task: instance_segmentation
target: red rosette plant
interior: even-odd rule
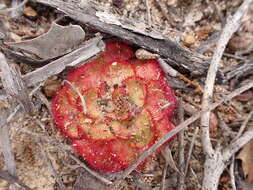
[[[106,44],[106,50],[98,57],[94,60],[89,62],[70,73],[61,89],[56,94],[52,102],[52,108],[53,118],[57,127],[67,138],[71,139],[73,148],[95,169],[102,171],[109,171],[111,172],[120,171],[130,166],[143,151],[152,145],[152,144],[175,127],[170,120],[176,105],[176,100],[163,72],[156,60],[139,60],[135,58],[133,49],[124,43],[116,42],[111,42]]]

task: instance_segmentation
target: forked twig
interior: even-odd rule
[[[202,190],[217,189],[218,185],[219,178],[223,171],[226,166],[226,162],[230,159],[233,154],[251,138],[252,138],[251,131],[246,132],[240,139],[238,139],[230,145],[222,152],[218,149],[214,150],[211,142],[209,130],[210,114],[211,109],[201,116],[201,132],[202,130],[201,138],[202,142],[203,150],[206,155],[206,158],[204,168],[204,176],[202,186]],[[220,38],[214,52],[208,72],[207,77],[205,83],[204,91],[202,99],[202,110],[206,109],[212,101],[212,98],[214,89],[214,85],[220,61],[222,57],[224,51],[229,40],[239,27],[240,26],[242,17],[246,14],[249,7],[253,0],[245,0],[241,5],[233,16],[229,18],[227,23],[222,31]]]
[[[221,58],[224,51],[229,40],[235,32],[236,32],[240,25],[242,17],[246,14],[248,9],[253,1],[253,0],[245,0],[234,15],[233,17],[229,18],[229,19],[222,32],[216,48],[215,48],[214,52],[208,72],[206,79],[205,84],[204,92],[202,100],[202,109],[204,109],[209,106],[211,102],[213,94],[215,80]],[[201,119],[202,133],[201,138],[204,152],[211,158],[214,153],[214,151],[211,142],[209,131],[210,112],[206,112],[206,113],[202,115]]]

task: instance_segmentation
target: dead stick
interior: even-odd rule
[[[224,28],[222,32],[217,46],[214,51],[214,52],[208,72],[205,84],[203,97],[202,100],[202,109],[205,110],[209,105],[212,100],[213,93],[215,80],[219,66],[220,61],[222,57],[222,55],[229,40],[235,32],[236,32],[240,25],[242,17],[246,14],[248,9],[253,1],[253,0],[245,0],[239,8],[232,18],[229,18],[227,23]],[[209,131],[210,112],[209,111],[207,112],[201,116],[201,128],[202,133],[201,137],[203,149],[206,154],[211,157],[214,153],[210,138]]]
[[[178,181],[177,190],[181,190],[185,189],[185,177],[186,173],[184,172],[185,164],[185,155],[184,157],[185,151],[185,147],[184,134],[184,130],[183,130],[181,131],[180,131],[178,136],[179,146],[179,150],[178,157],[179,157],[178,161],[178,165],[180,173],[178,175]],[[184,109],[182,100],[180,100],[179,103],[179,108],[178,115],[180,123],[182,123],[184,120]]]
[[[29,86],[31,86],[37,84],[37,83],[45,80],[49,77],[58,74],[64,70],[67,66],[74,66],[81,62],[86,61],[90,58],[94,56],[103,50],[105,46],[103,42],[101,41],[101,37],[96,37],[86,42],[83,46],[76,50],[52,62],[34,71],[27,74],[22,77],[25,83]]]
[[[19,102],[23,106],[24,110],[28,113],[32,113],[33,111],[33,105],[28,94],[28,92],[27,88],[25,84],[21,78],[21,74],[14,68],[10,67],[10,66],[7,62],[4,55],[0,52],[0,68],[2,72],[1,73],[1,77],[4,88],[7,94],[10,98],[13,98]]]
[[[10,175],[15,176],[16,176],[16,164],[14,156],[12,153],[11,148],[11,142],[9,136],[9,129],[8,124],[6,119],[7,117],[7,111],[5,108],[1,108],[0,111],[0,144],[2,148],[2,151],[4,159],[5,164],[8,171]],[[12,184],[10,189],[15,189],[18,187],[14,184]]]
[[[77,1],[73,0],[36,0],[36,1],[47,5],[56,8],[75,20],[76,20],[91,27],[120,38],[124,40],[128,41],[148,50],[156,53],[162,56],[172,65],[188,71],[193,75],[200,75],[205,74],[209,64],[208,58],[200,54],[193,52],[173,41],[169,39],[160,38],[152,37],[147,32],[143,34],[140,30],[143,31],[148,31],[149,27],[147,26],[143,26],[143,23],[139,24],[132,20],[128,20],[123,23],[124,19],[115,17],[115,16],[108,13],[102,15],[108,15],[104,18],[99,17],[98,14],[102,11],[97,11],[95,6],[94,8],[90,3],[86,3],[85,7],[82,7],[81,3],[77,3]],[[114,18],[114,22],[109,18]]]

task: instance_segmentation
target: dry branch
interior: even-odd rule
[[[184,130],[183,130],[179,132],[178,137],[179,148],[178,157],[178,165],[180,173],[179,172],[177,180],[178,178],[177,190],[181,190],[185,189],[185,176],[186,174],[184,170],[185,168],[185,147],[184,134]],[[182,100],[179,101],[179,106],[178,115],[180,123],[182,123],[184,120],[184,110]]]
[[[36,0],[37,2],[42,3],[55,8],[61,11],[73,19],[78,21],[91,27],[120,38],[128,41],[148,50],[156,53],[164,57],[171,65],[176,66],[183,70],[188,72],[193,75],[201,75],[205,74],[207,69],[209,65],[208,59],[204,56],[195,52],[193,52],[181,46],[175,42],[171,40],[167,39],[156,38],[156,36],[150,35],[148,34],[152,34],[152,29],[142,24],[142,25],[131,20],[125,20],[121,19],[107,13],[106,14],[108,17],[99,18],[98,16],[102,12],[97,10],[90,4],[85,3],[85,7],[83,7],[79,1],[73,0],[53,0],[55,1],[47,0]],[[144,34],[139,31],[145,31]],[[113,18],[114,22],[110,19]]]
[[[202,109],[205,109],[209,105],[212,100],[213,93],[215,80],[219,66],[220,61],[222,57],[222,55],[229,40],[239,27],[241,22],[240,21],[242,17],[246,14],[250,4],[253,2],[252,0],[245,0],[241,6],[239,8],[232,18],[229,18],[229,19],[222,32],[217,46],[214,51],[214,54],[211,61],[210,68],[209,68],[205,84],[204,92],[202,100]],[[204,152],[209,156],[213,155],[214,151],[212,147],[210,138],[209,134],[209,130],[210,112],[208,112],[203,115],[201,119],[202,131],[202,143]]]
[[[33,105],[28,94],[28,91],[25,84],[21,78],[21,74],[15,69],[9,66],[7,62],[6,61],[5,57],[1,52],[0,55],[0,68],[2,72],[1,73],[1,77],[4,88],[8,96],[17,100],[23,106],[24,110],[28,113],[32,113],[33,111]]]
[[[240,65],[236,68],[226,74],[225,81],[227,81],[235,77],[237,78],[244,77],[247,75],[252,73],[253,75],[253,61],[249,62],[251,61],[248,61]]]
[[[226,163],[236,151],[240,148],[253,137],[253,131],[247,132],[239,139],[238,139],[227,148],[226,149],[224,154],[219,150],[214,150],[212,146],[209,132],[210,110],[201,116],[201,125],[202,133],[201,138],[202,142],[203,150],[206,155],[206,158],[204,166],[204,177],[202,185],[202,190],[217,189],[218,185],[219,178],[223,171],[226,166]],[[226,46],[229,40],[239,27],[241,22],[242,17],[246,14],[249,7],[253,0],[245,0],[238,9],[236,13],[229,19],[222,32],[216,48],[215,48],[214,52],[208,72],[205,84],[204,92],[202,100],[202,110],[205,110],[210,104],[212,100],[213,93],[215,80],[219,66],[219,64]]]
[[[101,37],[96,37],[86,42],[83,46],[76,50],[52,62],[34,71],[27,74],[22,77],[25,83],[29,86],[35,85],[37,83],[45,80],[49,77],[57,74],[64,70],[67,66],[74,66],[79,63],[85,61],[90,58],[94,56],[105,48],[104,44],[101,40]]]
[[[5,164],[9,174],[13,176],[16,176],[16,163],[13,155],[11,149],[11,142],[9,136],[9,129],[8,125],[7,120],[8,111],[4,108],[1,108],[0,111],[0,146],[2,147],[2,151],[4,159]],[[11,189],[16,189],[16,187],[13,183],[13,185],[11,185]]]

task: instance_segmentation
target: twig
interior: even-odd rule
[[[185,166],[185,171],[184,169],[185,176],[186,176],[188,172],[189,166],[190,161],[193,149],[197,136],[198,132],[199,132],[199,128],[197,127],[194,132],[194,137],[193,135],[189,150],[187,157],[186,163]]]
[[[220,36],[221,32],[216,32],[213,34],[204,42],[196,49],[197,52],[202,53],[206,52],[208,50],[217,43],[218,40]]]
[[[101,11],[97,11],[92,5],[87,3],[88,8],[84,8],[78,4],[75,0],[53,0],[55,1],[47,0],[35,0],[38,2],[48,5],[57,9],[61,11],[70,17],[81,22],[82,23],[106,33],[113,35],[130,42],[150,51],[158,54],[166,58],[168,62],[174,66],[178,66],[178,67],[188,71],[193,75],[200,75],[205,74],[207,68],[209,64],[208,60],[205,56],[191,51],[181,46],[177,43],[169,39],[165,39],[158,33],[160,35],[149,35],[153,32],[146,32],[149,28],[141,23],[137,23],[131,20],[124,21],[124,20],[108,13],[102,12],[104,17],[101,17]]]
[[[14,7],[2,10],[0,10],[0,14],[6,14],[6,13],[14,11],[21,8],[22,7],[29,1],[27,0],[23,0],[23,2]]]
[[[6,120],[7,124],[13,119],[13,117],[17,114],[21,107],[20,104],[15,107],[15,108],[7,118]]]
[[[8,172],[4,171],[0,171],[0,179],[2,179],[6,181],[10,184],[15,184],[17,186],[24,188],[26,190],[33,190],[30,188],[26,185],[19,181],[17,177],[10,175]]]
[[[241,6],[239,8],[232,18],[229,18],[229,19],[222,32],[217,46],[214,51],[214,52],[208,72],[205,84],[203,97],[202,100],[202,109],[205,109],[210,103],[212,98],[214,87],[215,80],[219,65],[222,55],[229,40],[232,36],[235,31],[239,28],[241,19],[246,13],[248,9],[251,6],[249,6],[253,1],[253,0],[245,0]],[[209,134],[209,130],[210,112],[206,112],[201,118],[201,123],[202,135],[201,137],[202,141],[203,149],[206,154],[211,157],[214,153]]]
[[[120,178],[124,178],[128,176],[139,164],[149,156],[159,147],[167,141],[172,137],[198,119],[205,113],[214,109],[225,101],[227,101],[231,99],[245,91],[253,87],[253,81],[237,89],[231,93],[223,97],[221,100],[209,105],[208,107],[203,110],[198,112],[191,117],[186,120],[178,125],[177,127],[168,133],[164,136],[158,141],[145,151],[130,167],[126,169],[120,177]]]
[[[54,168],[52,163],[49,157],[47,152],[44,147],[41,141],[37,143],[39,144],[39,145],[43,156],[54,177],[59,186],[60,189],[62,190],[66,190],[66,186],[64,185],[62,180],[58,175],[55,169]]]
[[[174,69],[166,63],[163,59],[159,58],[158,61],[164,72],[173,77],[177,77],[183,81],[187,83],[187,85],[191,85],[191,86],[195,87],[198,92],[203,93],[203,89],[198,83],[194,82],[186,77],[182,74]]]
[[[243,122],[238,132],[236,137],[234,138],[236,139],[240,137],[244,131],[247,126],[248,123],[253,115],[253,108],[252,111],[248,114],[246,118]]]
[[[238,67],[227,73],[225,78],[224,81],[225,82],[235,77],[238,78],[239,78],[248,74],[253,73],[253,61],[249,62],[251,61],[248,61],[244,63],[238,66]]]
[[[1,73],[1,77],[4,88],[5,89],[8,96],[17,100],[23,106],[24,110],[28,113],[32,113],[33,111],[33,105],[29,97],[28,92],[28,91],[25,84],[22,80],[21,78],[21,74],[14,69],[10,67],[6,61],[5,57],[0,51],[0,68],[2,72]]]
[[[232,190],[236,190],[235,178],[234,171],[234,165],[235,159],[233,155],[232,160],[230,166],[229,172],[230,174],[231,182]]]
[[[25,83],[29,86],[35,85],[37,83],[45,80],[49,77],[57,74],[61,72],[68,66],[74,66],[81,62],[88,60],[90,58],[103,50],[105,46],[103,42],[101,41],[101,37],[96,37],[88,41],[80,48],[56,60],[34,71],[27,74],[22,77]]]
[[[136,172],[133,176],[133,181],[136,186],[141,190],[152,190],[153,188],[149,185],[145,183],[144,184],[141,180],[141,175],[140,174]]]
[[[185,174],[184,170],[185,166],[185,155],[184,157],[185,151],[185,147],[184,134],[184,130],[181,130],[178,135],[179,147],[179,151],[178,155],[179,159],[178,160],[178,164],[179,170],[181,174],[178,174],[178,181],[177,190],[184,190],[185,188]],[[180,123],[182,123],[184,120],[184,109],[182,100],[179,101],[179,106],[178,115]]]
[[[83,113],[86,114],[87,112],[87,108],[86,103],[84,97],[80,92],[78,88],[73,84],[67,80],[63,80],[63,82],[64,82],[71,86],[71,87],[77,94],[80,98],[83,110]]]
[[[219,126],[220,126],[222,131],[223,131],[224,136],[233,137],[237,136],[236,135],[236,132],[235,132],[229,127],[228,126],[224,121],[221,114],[218,112]]]
[[[252,129],[248,131],[247,131],[239,138],[234,141],[223,150],[223,158],[224,162],[228,162],[231,157],[238,151],[239,151],[241,147],[242,147],[246,144],[252,139],[253,139],[253,131]]]
[[[223,53],[223,56],[235,59],[237,59],[237,60],[245,62],[246,60],[247,59],[241,56],[238,56],[233,54],[225,53]]]
[[[146,7],[147,13],[147,18],[149,27],[151,27],[151,18],[150,7],[150,3],[149,5],[150,1],[149,3],[150,0],[145,0]]]
[[[173,158],[171,151],[168,145],[162,149],[161,153],[165,160],[165,165],[163,169],[162,180],[161,187],[160,185],[160,190],[165,190],[166,175],[167,175],[168,166],[170,166],[172,169],[180,174],[180,173]]]
[[[242,137],[231,144],[222,152],[218,149],[214,150],[212,146],[209,132],[210,110],[201,116],[201,125],[202,133],[201,137],[203,149],[206,157],[204,168],[204,176],[202,184],[202,189],[205,190],[213,189],[217,189],[220,176],[226,166],[226,164],[233,154],[250,139],[251,139],[250,132],[246,132]],[[214,84],[217,72],[222,55],[225,49],[226,45],[233,34],[239,27],[241,22],[241,18],[245,15],[253,0],[245,0],[238,9],[234,16],[229,19],[222,32],[216,48],[215,49],[208,72],[206,80],[202,102],[202,110],[209,106],[212,98],[214,88]],[[253,130],[251,133],[253,134]]]
[[[29,57],[25,55],[20,52],[10,49],[2,45],[0,45],[0,50],[2,50],[6,57],[9,58],[14,59],[12,60],[24,63],[29,64],[36,67],[41,66],[42,66],[49,63],[49,62],[53,60],[51,59],[46,59],[40,60],[42,59],[37,59],[30,57]]]
[[[17,130],[19,130],[36,138],[46,142],[51,143],[49,144],[57,147],[58,147],[62,150],[67,151],[72,151],[72,148],[71,147],[60,142],[56,140],[50,138],[46,136],[39,135],[28,130],[24,128],[17,128]]]
[[[69,156],[75,161],[83,168],[95,177],[103,182],[108,185],[112,184],[112,182],[99,174],[94,171],[90,169],[82,162],[74,156],[70,154]]]
[[[7,110],[3,108],[1,108],[0,111],[0,144],[2,148],[2,151],[4,159],[5,164],[10,175],[15,176],[16,176],[16,163],[14,157],[13,153],[12,155],[11,142],[9,136],[9,128],[6,120],[7,116]],[[14,189],[16,189],[15,185],[11,187]]]
[[[201,189],[201,185],[198,177],[195,172],[191,167],[190,170],[193,175],[193,176],[197,182],[198,188]]]

